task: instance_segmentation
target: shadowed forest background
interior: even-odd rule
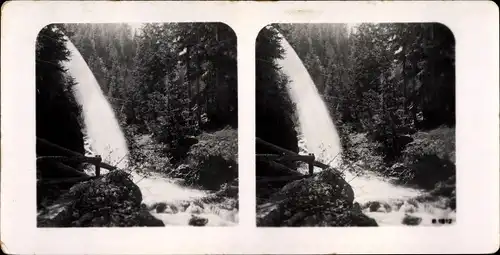
[[[373,172],[396,184],[429,191],[419,199],[441,196],[448,198],[447,206],[455,209],[455,43],[453,35],[446,26],[436,23],[404,23],[370,24],[366,23],[353,26],[346,24],[273,24],[274,28],[278,30],[292,46],[304,64],[326,105],[339,133],[342,147],[342,165],[338,168],[359,173]],[[258,35],[256,49],[256,136],[288,150],[299,153],[299,124],[294,105],[290,100],[287,91],[288,81],[294,77],[286,77],[273,60],[283,57],[283,49],[279,43],[279,37],[275,30],[264,28]],[[257,183],[257,203],[264,203],[287,183],[261,186]],[[279,175],[279,171],[267,163],[257,160],[257,180]],[[257,153],[265,154],[272,152],[258,144]],[[269,225],[292,224],[278,219]],[[281,193],[295,188],[291,182]],[[286,166],[291,169],[297,169],[297,165],[292,163]]]

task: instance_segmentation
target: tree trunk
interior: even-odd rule
[[[220,108],[219,92],[220,88],[220,72],[219,68],[217,64],[214,64],[215,70],[215,96],[214,94],[215,100],[213,101],[215,101],[217,113],[218,115],[224,113],[219,112]],[[215,37],[217,46],[219,43],[219,39],[218,28],[219,27],[215,26]]]
[[[191,112],[192,105],[191,102],[192,97],[191,92],[191,80],[190,57],[190,46],[187,46],[186,49],[186,71],[187,89],[187,95],[188,99],[187,108],[189,115]],[[188,119],[188,125],[191,125],[190,121]]]

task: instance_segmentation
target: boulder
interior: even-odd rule
[[[260,226],[375,226],[372,221],[359,210],[359,205],[357,209],[353,208],[354,193],[349,184],[345,182],[340,172],[330,169],[321,172],[311,177],[295,181],[286,185],[279,191],[271,196],[266,203],[258,206],[257,211],[257,224]]]
[[[38,226],[43,227],[101,227],[124,226],[164,226],[162,222],[151,215],[142,203],[142,194],[138,186],[135,185],[131,179],[129,174],[123,171],[117,170],[109,173],[98,178],[77,184],[72,187],[55,202],[54,206],[42,211],[38,216]]]
[[[369,210],[370,212],[374,212],[378,211],[380,207],[381,207],[380,202],[376,201],[372,202],[369,202]]]
[[[138,226],[165,226],[165,224],[160,220],[156,218],[148,212],[146,211],[141,211],[136,215],[138,222]]]
[[[421,223],[422,219],[420,217],[412,216],[408,214],[406,214],[402,221],[402,224],[407,225],[419,225]]]
[[[208,223],[208,219],[202,217],[194,216],[196,215],[191,215],[191,217],[188,223],[189,225],[194,226],[204,226]]]
[[[192,146],[187,154],[186,163],[187,161],[193,170],[191,175],[185,177],[186,184],[190,185],[199,186],[205,189],[217,191],[222,184],[234,182],[232,181],[238,177],[238,133],[236,129],[227,128],[211,133],[202,133],[197,137],[198,142]]]
[[[59,201],[43,210],[38,214],[37,219],[37,223],[38,227],[67,227],[71,226],[72,219],[74,216],[78,217],[78,214],[74,213],[73,209],[74,201],[68,200],[64,201]]]
[[[167,204],[162,202],[163,203],[158,203],[156,206],[156,213],[161,213],[165,212],[165,211],[167,208]]]

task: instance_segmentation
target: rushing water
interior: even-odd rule
[[[296,104],[300,125],[299,146],[302,152],[312,152],[316,155],[317,160],[335,167],[341,163],[341,144],[334,124],[330,117],[328,110],[306,68],[299,57],[289,43],[281,35],[281,45],[285,51],[284,58],[277,61],[282,70],[290,79],[288,91],[292,101]],[[379,202],[382,206],[373,212],[368,208],[364,210],[366,214],[375,219],[379,225],[401,225],[406,214],[422,218],[420,225],[432,225],[432,218],[455,218],[455,213],[451,209],[443,207],[444,201],[440,200],[432,203],[418,203],[413,198],[423,194],[423,191],[394,185],[389,180],[370,172],[365,172],[359,176],[349,171],[344,171],[345,177],[355,192],[355,201],[361,205],[375,201]],[[318,167],[314,172],[321,171]],[[307,168],[301,170],[307,173]]]
[[[104,161],[123,169],[133,169],[133,166],[129,166],[127,144],[123,133],[112,109],[93,74],[84,59],[74,45],[68,40],[66,46],[71,53],[70,60],[64,63],[69,73],[77,83],[74,89],[76,100],[82,107],[86,135],[85,144],[87,154],[96,154],[101,155]],[[177,212],[157,213],[152,210],[152,214],[167,225],[187,225],[192,214],[208,219],[207,226],[222,225],[235,225],[238,221],[236,209],[228,209],[220,208],[216,205],[204,204],[203,209],[190,204],[190,202],[209,196],[208,192],[184,187],[167,178],[157,174],[143,175],[133,171],[131,173],[133,180],[139,187],[143,196],[143,203],[149,208],[158,203],[166,203],[181,209]]]

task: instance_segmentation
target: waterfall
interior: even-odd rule
[[[121,168],[127,167],[128,161],[128,147],[122,131],[111,106],[104,96],[100,87],[95,77],[80,53],[69,39],[66,42],[66,46],[71,54],[70,61],[64,62],[65,66],[69,73],[77,82],[73,89],[77,102],[81,105],[85,128],[87,135],[90,139],[90,145],[95,153],[101,155],[104,161]]]
[[[150,209],[159,203],[164,203],[176,208],[181,208],[179,212],[171,213],[156,213],[155,208],[151,209],[151,214],[162,221],[167,225],[187,225],[193,213],[208,220],[207,226],[233,226],[238,222],[237,208],[227,209],[225,205],[203,203],[203,208],[198,207],[194,202],[207,198],[210,194],[204,191],[188,188],[178,184],[173,180],[152,172],[147,176],[143,176],[135,171],[135,166],[128,166],[128,149],[126,141],[117,119],[111,106],[105,97],[95,77],[80,53],[67,37],[66,46],[70,53],[70,60],[63,63],[68,72],[75,80],[77,84],[73,88],[76,100],[81,107],[85,128],[85,145],[87,153],[101,155],[104,161],[121,169],[133,170],[131,174],[133,182],[140,188],[143,198],[142,203]]]
[[[289,43],[280,35],[285,55],[283,59],[277,59],[277,64],[283,68],[281,69],[290,80],[288,86],[288,91],[292,101],[296,104],[296,109],[300,122],[300,129],[306,141],[305,146],[309,152],[314,153],[318,160],[334,166],[339,164],[341,157],[341,149],[339,137],[333,122],[329,114],[328,110],[307,70],[298,56]]]
[[[315,154],[316,159],[334,167],[341,165],[341,145],[338,134],[329,114],[328,110],[307,70],[298,55],[282,35],[280,35],[281,45],[284,50],[284,58],[276,60],[283,72],[289,77],[288,92],[291,99],[296,105],[300,124],[299,145],[301,152],[311,152]],[[379,202],[382,206],[376,211],[371,212],[370,209],[365,209],[364,213],[375,219],[379,225],[401,225],[402,219],[408,214],[422,218],[422,225],[431,225],[432,219],[442,217],[455,218],[454,213],[450,208],[443,208],[443,200],[425,204],[416,202],[413,198],[423,194],[420,190],[398,186],[373,173],[366,171],[361,175],[357,175],[349,171],[344,171],[345,179],[353,188],[355,196],[355,201],[362,205],[371,202]],[[321,171],[321,168],[314,171]]]

